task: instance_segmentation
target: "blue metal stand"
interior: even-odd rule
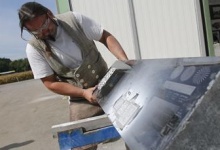
[[[83,130],[82,128],[71,130],[73,131],[65,131],[58,133],[58,140],[60,148],[60,150],[68,150],[72,148],[82,147],[83,146],[91,144],[101,143],[107,140],[113,139],[116,138],[120,138],[120,136],[116,129],[111,125],[112,126],[109,126],[94,130],[90,131],[83,132]]]

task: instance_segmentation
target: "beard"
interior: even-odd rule
[[[56,40],[54,36],[50,35],[47,37],[47,40],[50,40],[55,42]]]
[[[39,38],[39,39],[44,40],[50,40],[55,42],[56,41],[55,37],[51,35],[47,35],[47,36]]]

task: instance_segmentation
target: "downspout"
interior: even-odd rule
[[[70,7],[71,9],[70,5],[70,1],[68,0],[56,0],[57,9],[59,14],[62,13],[69,11],[70,11]]]
[[[132,32],[134,44],[135,50],[134,49],[136,59],[141,59],[141,55],[139,42],[138,33],[136,22],[134,7],[133,0],[128,0],[129,9],[130,17],[131,24],[132,28]]]
[[[204,31],[206,34],[206,41],[207,41],[206,45],[208,53],[207,55],[210,56],[215,56],[213,44],[213,36],[211,24],[210,12],[209,7],[209,2],[206,0],[201,0],[203,8],[203,12],[204,20],[205,27]]]

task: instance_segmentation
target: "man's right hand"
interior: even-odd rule
[[[93,88],[83,89],[83,97],[89,101],[89,102],[93,104],[97,104],[97,100],[96,102],[97,99],[95,95],[93,93],[96,88],[97,87],[91,87]]]

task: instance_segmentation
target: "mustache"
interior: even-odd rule
[[[46,38],[49,40],[56,41],[55,37],[51,35],[50,35]]]
[[[56,40],[54,36],[50,35],[47,36],[40,39],[45,40],[50,40],[55,42]]]

